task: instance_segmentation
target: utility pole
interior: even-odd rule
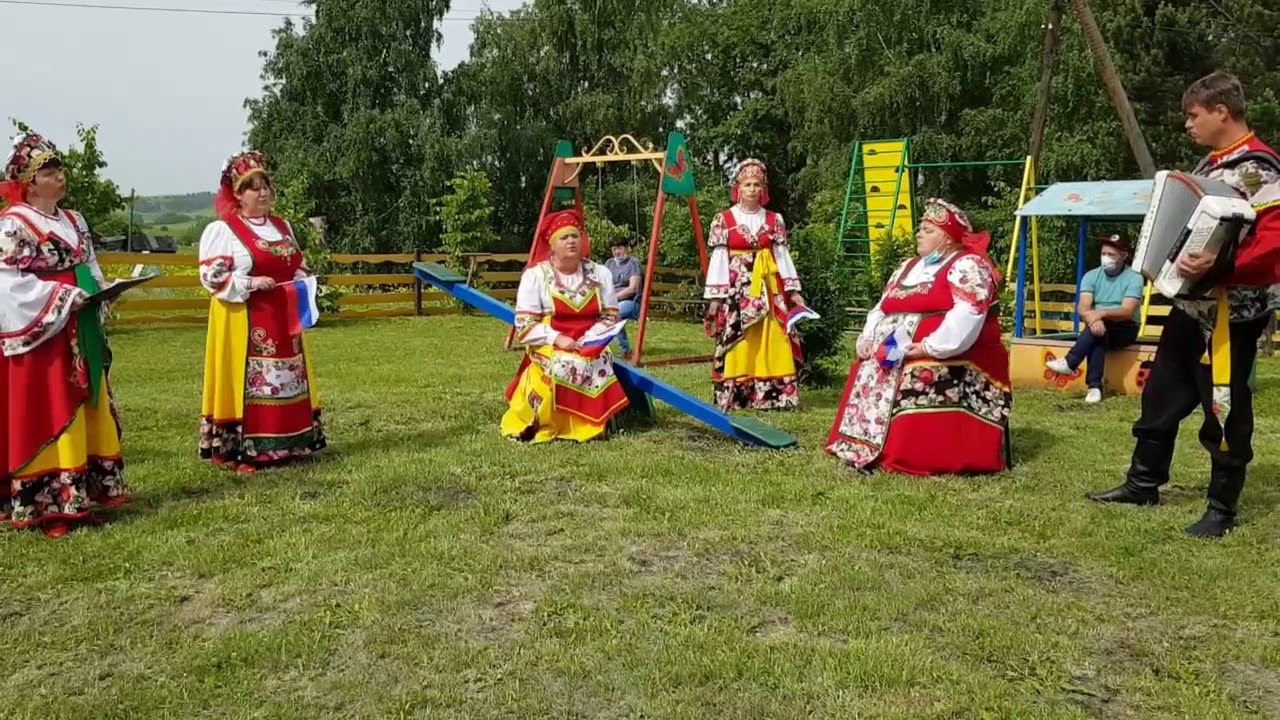
[[[131,244],[134,224],[134,209],[136,202],[136,189],[131,188],[129,204],[129,212],[128,231],[125,240],[125,252],[131,252],[132,248]]]
[[[1045,129],[1048,118],[1051,95],[1051,87],[1056,65],[1057,52],[1064,11],[1064,0],[1051,0],[1043,46],[1042,63],[1042,70],[1032,124],[1029,146],[1029,154],[1032,159],[1033,167],[1038,167],[1043,145]]]
[[[1088,4],[1088,0],[1071,0],[1073,9],[1081,25],[1095,65],[1120,120],[1135,158],[1144,177],[1151,178],[1155,175],[1154,162],[1114,65],[1111,60],[1107,47]]]

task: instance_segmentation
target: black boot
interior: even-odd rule
[[[1127,482],[1109,490],[1085,494],[1087,499],[1097,502],[1128,504],[1143,506],[1157,505],[1160,499],[1158,490],[1149,490],[1133,487]]]
[[[1127,477],[1124,483],[1110,490],[1089,493],[1085,496],[1092,501],[1146,506],[1159,504],[1159,487],[1168,481],[1173,449],[1173,445],[1146,439],[1139,439],[1136,443]]]
[[[1237,511],[1238,501],[1243,489],[1245,477],[1245,468],[1222,468],[1215,464],[1211,471],[1211,478],[1207,493],[1209,505],[1201,519],[1186,529],[1187,534],[1197,537],[1222,537],[1237,526]]]
[[[1184,529],[1187,535],[1200,538],[1219,538],[1224,536],[1237,526],[1237,520],[1235,514],[1228,514],[1209,508],[1205,512],[1201,519]]]

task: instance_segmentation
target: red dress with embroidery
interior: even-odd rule
[[[873,359],[854,363],[826,449],[857,468],[879,467],[888,471],[917,475],[988,473],[1003,470],[1009,466],[1008,420],[1012,402],[1009,380],[1009,356],[1001,338],[998,312],[994,305],[994,284],[984,279],[981,296],[966,297],[967,303],[987,313],[973,346],[954,358],[940,359],[925,357],[905,361],[888,370]],[[879,306],[885,317],[878,323],[871,338],[876,348],[901,325],[918,344],[941,327],[945,314],[957,304],[956,292],[967,295],[968,290],[955,288],[947,278],[953,265],[964,257],[977,258],[978,266],[989,261],[979,255],[961,252],[929,279],[911,287],[901,284],[920,258],[911,259],[887,290]]]
[[[777,213],[765,209],[763,222],[757,232],[738,222],[731,208],[714,218],[708,243],[712,249],[714,266],[717,248],[727,249],[727,269],[717,273],[714,267],[707,281],[707,297],[724,301],[714,323],[715,348],[712,361],[713,394],[717,405],[725,411],[740,408],[773,409],[799,407],[796,375],[805,360],[796,334],[785,335],[790,345],[791,361],[772,365],[757,361],[750,375],[733,375],[727,371],[729,357],[755,326],[771,319],[784,329],[789,309],[786,294],[802,290],[787,247],[785,224]]]
[[[284,289],[277,287],[270,290],[251,292],[245,302],[248,312],[248,344],[244,361],[243,418],[203,416],[201,427],[201,457],[222,462],[262,464],[320,450],[327,445],[318,408],[313,406],[309,374],[301,336],[290,332],[288,301]],[[250,277],[268,277],[280,284],[291,282],[303,264],[302,253],[283,219],[272,216],[269,220],[283,240],[267,240],[260,237],[238,215],[222,219],[252,258]]]
[[[80,215],[61,209],[59,219],[47,217],[26,206],[10,206],[0,213],[9,228],[0,249],[0,259],[8,268],[33,275],[41,281],[59,283],[30,326],[0,334],[6,352],[0,352],[0,501],[0,515],[19,527],[53,519],[85,518],[92,508],[114,505],[127,500],[127,487],[123,480],[123,460],[118,452],[102,455],[89,446],[88,453],[58,467],[36,467],[33,462],[70,429],[78,414],[90,403],[90,371],[80,343],[81,316],[99,311],[96,305],[73,312],[68,309],[82,280],[77,277],[77,267],[99,275],[87,227]],[[118,449],[120,427],[108,381],[109,355],[104,336],[99,338],[103,361],[98,380],[105,387],[106,407],[98,407],[96,416],[115,426],[106,430]],[[58,234],[62,219],[68,220],[76,235],[64,238]],[[99,285],[95,277],[85,290],[90,293]],[[65,324],[55,332],[56,319],[65,317]],[[0,302],[18,302],[1,294]]]
[[[510,403],[528,366],[535,361],[551,380],[554,394],[553,402],[556,409],[575,415],[595,424],[603,424],[629,404],[625,392],[610,368],[606,369],[600,357],[605,348],[601,347],[579,353],[553,349],[548,352],[530,348],[504,395]],[[586,300],[576,305],[554,291],[549,293],[553,309],[548,322],[552,329],[576,341],[601,319],[604,309],[599,288],[594,288]],[[517,332],[531,322],[540,321],[532,318],[517,318]],[[530,398],[529,405],[535,408],[546,399]]]

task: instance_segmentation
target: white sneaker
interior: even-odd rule
[[[1068,375],[1073,372],[1070,368],[1065,358],[1056,358],[1052,360],[1046,361],[1045,366],[1050,370],[1060,375]]]
[[[1092,404],[1101,402],[1103,398],[1102,390],[1095,388],[1091,388],[1087,391],[1084,402]]]

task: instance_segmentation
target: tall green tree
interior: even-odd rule
[[[447,0],[306,0],[316,10],[315,19],[296,24],[288,20],[275,34],[275,50],[264,54],[264,96],[247,101],[251,124],[249,144],[267,154],[285,185],[296,180],[307,189],[312,212],[325,215],[336,246],[351,251],[384,251],[419,247],[432,235],[428,201],[452,174],[436,162],[431,149],[440,133],[431,125],[432,109],[441,88],[434,57],[439,41],[438,23],[448,8]]]

